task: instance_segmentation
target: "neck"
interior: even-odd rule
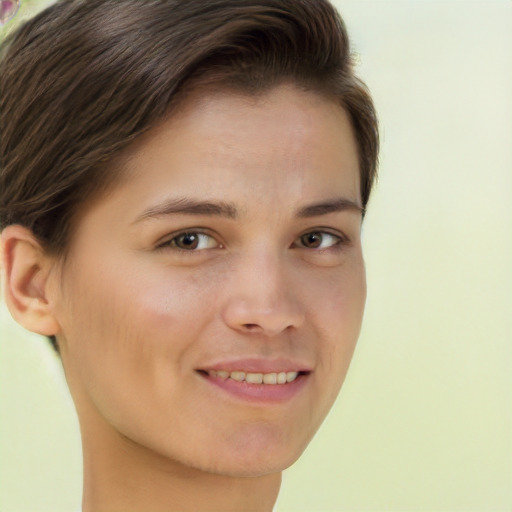
[[[281,473],[277,473],[255,477],[235,477],[209,473],[177,463],[136,444],[115,432],[111,432],[109,436],[82,428],[84,468],[83,512],[124,512],[131,510],[158,512],[232,512],[238,511],[257,512],[271,512],[278,495],[281,481]]]

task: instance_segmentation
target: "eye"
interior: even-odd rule
[[[178,234],[172,238],[158,245],[158,248],[170,247],[186,251],[197,251],[219,247],[222,247],[213,237],[205,233],[193,231],[186,231]]]
[[[303,235],[299,238],[300,246],[311,249],[325,249],[341,244],[343,240],[341,237],[324,231],[312,231],[314,232],[309,232]]]

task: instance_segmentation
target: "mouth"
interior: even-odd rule
[[[304,388],[310,379],[312,371],[297,370],[284,370],[265,373],[245,370],[211,369],[201,369],[196,371],[206,383],[212,385],[211,389],[219,391],[223,396],[228,395],[238,400],[244,400],[252,403],[269,404],[283,403],[293,398]]]
[[[296,380],[300,376],[309,374],[311,372],[305,371],[284,371],[267,373],[263,373],[244,371],[212,370],[199,370],[197,371],[207,377],[225,380],[229,379],[238,382],[245,382],[249,384],[278,385],[283,385],[288,384]]]

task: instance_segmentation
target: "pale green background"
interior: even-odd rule
[[[359,70],[373,92],[380,115],[383,139],[380,178],[363,228],[369,287],[365,326],[347,379],[337,404],[301,460],[286,473],[276,512],[359,511],[504,512],[512,509],[512,1],[342,0],[336,2],[346,20],[359,60]],[[3,309],[0,327],[0,512],[73,512],[80,505],[81,465],[77,423],[58,362],[43,340],[16,327]]]

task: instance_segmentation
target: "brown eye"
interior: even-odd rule
[[[197,231],[181,232],[165,242],[161,243],[157,248],[168,248],[192,252],[221,247],[221,246],[213,236]]]
[[[308,233],[302,236],[301,238],[301,242],[304,247],[313,248],[317,248],[321,245],[322,241],[322,234],[318,232],[311,232],[313,233]]]
[[[173,239],[175,246],[181,249],[190,250],[195,250],[199,245],[199,237],[197,233],[184,233]]]
[[[305,234],[300,237],[300,242],[301,246],[311,249],[325,249],[338,244],[341,242],[341,238],[335,235],[325,232],[318,231],[316,232],[310,232]]]

